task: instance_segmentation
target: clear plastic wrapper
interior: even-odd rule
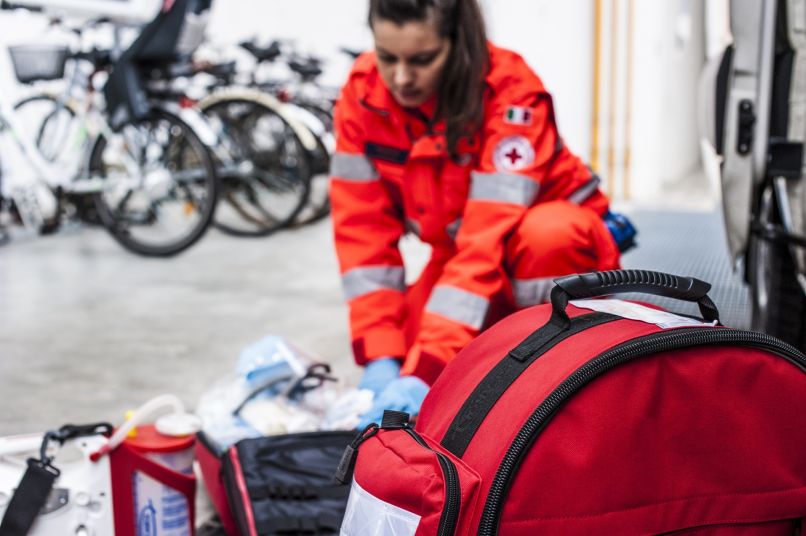
[[[351,430],[356,428],[361,415],[372,407],[373,395],[371,391],[345,388],[329,374],[330,369],[281,337],[268,336],[244,348],[232,373],[221,379],[201,395],[196,413],[203,419],[203,429],[207,436],[221,447],[225,448],[245,438],[323,430]]]

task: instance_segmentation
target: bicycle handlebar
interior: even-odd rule
[[[101,68],[110,65],[112,62],[112,51],[108,49],[103,49],[93,48],[89,51],[80,51],[69,54],[69,58],[77,60],[82,60],[90,62],[97,68]]]
[[[256,44],[253,39],[249,41],[243,41],[239,43],[239,46],[251,54],[260,62],[271,62],[278,58],[282,53],[281,45],[279,41],[275,40],[270,43],[267,47],[262,47]]]
[[[346,47],[340,47],[340,51],[354,59],[356,59],[364,52],[362,51]]]

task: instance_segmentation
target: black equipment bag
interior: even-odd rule
[[[320,535],[338,535],[350,491],[335,481],[334,476],[345,448],[354,440],[355,431],[323,431],[245,438],[228,447],[221,446],[203,430],[197,434],[196,456],[208,494],[218,514],[222,527],[228,536],[258,536],[303,534]],[[286,386],[284,397],[291,399],[298,393],[317,388],[327,381],[333,381],[329,365],[317,363],[310,366],[305,376],[295,380],[290,389]],[[254,397],[292,378],[283,376],[267,378],[267,382],[254,388],[233,412],[233,417],[237,417],[244,405]]]
[[[349,495],[349,488],[336,483],[333,476],[346,447],[354,438],[355,432],[325,431],[243,439],[221,454],[220,481],[226,494],[229,512],[219,512],[225,527],[232,524],[227,533],[236,532],[243,536],[289,535],[293,534],[338,535]],[[203,441],[201,447],[211,449],[210,441]]]

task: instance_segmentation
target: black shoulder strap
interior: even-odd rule
[[[456,415],[441,442],[443,447],[458,457],[462,457],[470,442],[490,411],[508,388],[542,355],[562,341],[580,332],[605,323],[620,319],[621,317],[605,313],[598,312],[575,317],[567,324],[550,321],[530,335],[516,347],[508,352],[504,357],[482,380],[468,398]]]
[[[0,525],[0,536],[27,536],[40,511],[45,505],[55,481],[59,474],[58,470],[49,465],[46,465],[33,458],[28,460],[28,466],[11,500],[8,505]]]

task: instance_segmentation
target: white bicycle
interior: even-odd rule
[[[218,193],[218,183],[209,149],[199,136],[199,125],[191,125],[179,111],[160,103],[149,103],[146,114],[117,121],[114,128],[110,124],[107,100],[94,86],[95,75],[115,70],[118,66],[105,51],[71,53],[63,46],[26,46],[10,48],[16,76],[21,83],[63,78],[66,60],[84,61],[94,65],[85,88],[92,95],[82,100],[84,106],[78,109],[67,102],[57,102],[42,125],[52,128],[59,125],[56,114],[69,115],[76,119],[68,135],[52,137],[54,132],[43,131],[33,132],[16,110],[0,96],[0,159],[4,170],[0,191],[0,224],[19,224],[33,232],[48,232],[57,229],[77,197],[92,202],[101,222],[118,242],[131,251],[145,256],[169,256],[184,250],[201,238],[212,220]],[[67,149],[53,145],[67,142]],[[69,156],[69,163],[56,155]]]

